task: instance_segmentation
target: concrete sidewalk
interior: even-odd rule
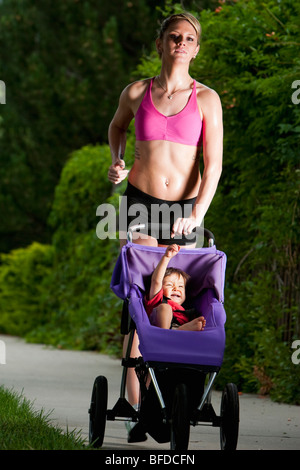
[[[81,435],[87,438],[89,420],[88,411],[94,379],[98,375],[104,375],[108,378],[109,398],[108,408],[113,407],[119,397],[119,393],[122,369],[119,361],[97,353],[61,350],[41,345],[29,344],[18,338],[0,335],[0,340],[5,343],[6,364],[0,364],[0,385],[18,392],[22,392],[25,397],[34,402],[34,408],[38,410],[43,409],[47,412],[51,411],[51,419],[64,430],[73,429],[81,430]],[[240,425],[238,450],[300,450],[300,407],[274,403],[267,397],[262,398],[256,395],[242,394],[240,398]],[[169,444],[158,444],[150,436],[146,442],[135,444],[128,444],[124,423],[107,421],[103,449],[112,450],[169,450]],[[219,429],[206,426],[191,427],[189,450],[220,450]],[[220,392],[213,392],[212,402],[217,414],[219,414],[221,396]]]

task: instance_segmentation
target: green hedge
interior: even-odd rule
[[[115,204],[118,212],[118,193],[112,194],[112,186],[107,180],[107,169],[111,159],[108,146],[87,146],[73,153],[64,168],[56,192],[50,219],[54,232],[52,245],[43,245],[34,243],[26,248],[18,249],[1,257],[0,272],[1,285],[0,290],[0,332],[22,336],[31,341],[48,343],[60,347],[105,351],[120,355],[122,340],[120,334],[121,301],[112,294],[110,283],[113,268],[119,252],[119,243],[117,239],[98,239],[96,233],[96,229],[99,219],[96,215],[97,206],[107,201]],[[132,148],[129,141],[128,152]]]
[[[38,325],[47,323],[49,280],[53,270],[54,250],[52,246],[44,245],[38,243],[34,243],[28,247],[14,250],[8,254],[1,254],[0,277],[0,332],[9,334],[23,336],[30,332]]]

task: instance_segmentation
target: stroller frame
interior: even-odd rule
[[[98,376],[94,382],[89,413],[89,441],[93,447],[101,447],[104,439],[106,420],[132,421],[137,423],[159,443],[170,442],[170,450],[183,451],[188,449],[190,426],[203,425],[209,425],[220,428],[220,444],[222,450],[235,450],[237,445],[239,424],[239,400],[237,388],[233,383],[227,384],[223,391],[221,400],[220,415],[216,414],[211,401],[212,388],[221,365],[205,365],[159,361],[155,360],[144,360],[142,356],[135,358],[130,357],[136,325],[130,314],[128,306],[130,300],[125,297],[123,305],[121,333],[125,334],[130,333],[125,358],[121,359],[123,369],[120,390],[120,396],[112,409],[107,409],[108,384],[105,376]],[[139,410],[134,409],[126,399],[126,384],[128,368],[134,368],[140,383],[141,397],[141,404]],[[197,382],[199,377],[200,398],[190,400],[191,396],[189,387]],[[204,234],[208,241],[209,248],[214,246],[214,238],[213,233],[205,229]],[[141,227],[135,225],[128,233],[128,242],[132,243],[132,232]],[[177,380],[178,372],[187,376],[187,386],[184,380]],[[150,387],[146,388],[146,381],[148,374],[151,378]],[[173,392],[170,398],[169,386],[164,383],[170,381]],[[152,424],[152,419],[156,419],[155,428]],[[151,416],[148,416],[148,408],[151,408]],[[193,401],[193,408],[191,408],[189,401]],[[153,418],[154,408],[156,412]],[[174,376],[176,377],[173,385]]]

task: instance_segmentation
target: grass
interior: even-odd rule
[[[0,450],[83,450],[87,448],[78,431],[73,431],[64,433],[59,427],[52,424],[49,415],[44,413],[44,411],[37,411],[33,409],[33,404],[21,395],[6,389],[0,385]]]

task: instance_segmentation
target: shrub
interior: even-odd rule
[[[28,247],[14,250],[8,254],[1,254],[0,277],[0,332],[21,336],[25,335],[39,324],[43,324],[47,321],[48,301],[48,284],[53,265],[54,251],[52,246],[34,243]]]

